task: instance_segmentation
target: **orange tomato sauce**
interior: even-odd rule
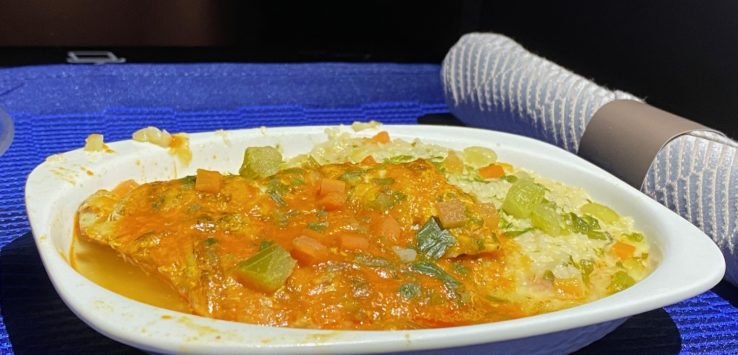
[[[249,179],[236,175],[221,176],[220,191],[196,191],[194,177],[142,185],[119,197],[114,208],[114,230],[107,239],[83,230],[72,251],[72,265],[93,281],[120,294],[158,306],[221,319],[275,326],[333,329],[408,329],[456,326],[516,318],[528,315],[520,305],[501,296],[514,291],[513,282],[505,277],[505,254],[510,246],[498,232],[496,211],[450,184],[431,163],[421,160],[397,164],[381,164],[367,160],[358,164],[335,164],[284,170],[269,178]],[[248,287],[234,277],[240,263],[259,251],[264,242],[276,243],[289,252],[298,262],[283,285],[274,292],[265,292]],[[464,205],[466,217],[447,230],[455,241],[435,258],[419,249],[418,233],[425,223],[438,215],[437,204],[453,200]],[[413,251],[416,256],[411,259],[400,254]]]

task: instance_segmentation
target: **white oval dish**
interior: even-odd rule
[[[557,147],[525,137],[486,130],[454,127],[409,125],[405,126],[382,126],[394,138],[415,139],[458,149],[472,145],[486,146],[496,150],[500,159],[534,171],[541,175],[583,188],[595,199],[634,219],[636,226],[650,238],[652,253],[661,259],[652,274],[629,289],[597,301],[565,310],[502,322],[438,329],[398,331],[336,331],[266,327],[211,319],[158,308],[132,300],[102,288],[76,272],[66,261],[72,238],[74,215],[80,203],[99,188],[109,189],[128,178],[143,182],[176,178],[193,174],[197,168],[201,168],[237,173],[246,146],[280,144],[286,157],[309,151],[315,143],[326,140],[323,126],[236,130],[190,134],[193,161],[187,166],[158,146],[129,140],[111,143],[112,153],[84,151],[80,149],[49,157],[29,175],[26,186],[26,205],[36,244],[48,274],[61,298],[77,316],[102,334],[129,345],[157,353],[191,353],[214,354],[237,353],[365,353],[411,351],[465,347],[465,352],[563,353],[578,349],[607,334],[630,316],[675,303],[708,290],[723,278],[725,266],[721,252],[707,236],[684,219],[603,170]],[[356,134],[366,136],[376,133],[368,129]]]

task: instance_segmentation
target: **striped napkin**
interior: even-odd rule
[[[494,33],[472,33],[464,36],[450,49],[443,63],[442,78],[446,99],[452,113],[467,125],[487,128],[525,135],[552,143],[576,154],[585,128],[599,108],[612,101],[621,99],[640,100],[627,93],[606,89],[558,65],[531,53],[510,38]],[[720,134],[706,131],[694,131],[673,139],[658,152],[641,187],[641,191],[677,213],[700,228],[716,242],[726,258],[726,279],[738,287],[738,143]]]

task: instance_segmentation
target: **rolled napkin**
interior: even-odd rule
[[[579,151],[583,136],[591,120],[602,107],[616,100],[641,100],[625,92],[609,90],[558,65],[531,53],[514,41],[502,35],[489,33],[464,35],[450,50],[442,64],[442,79],[447,102],[452,113],[468,125],[516,133],[547,141],[574,153]],[[641,183],[631,183],[645,193],[699,227],[717,243],[726,258],[726,279],[738,287],[738,143],[718,133],[705,130],[695,130],[669,139],[657,152]]]

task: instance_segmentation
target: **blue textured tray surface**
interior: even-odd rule
[[[48,66],[0,70],[0,107],[10,114],[15,124],[15,138],[10,148],[0,159],[0,258],[4,285],[0,306],[24,304],[16,302],[19,294],[41,292],[37,282],[48,289],[48,281],[38,266],[29,241],[18,239],[29,231],[23,196],[25,177],[48,155],[81,147],[89,132],[103,133],[107,141],[128,139],[133,131],[149,124],[175,132],[191,132],[264,126],[350,123],[354,121],[376,119],[386,123],[414,123],[423,114],[447,112],[439,77],[439,66],[433,65],[360,64],[298,64],[286,65],[200,64],[193,65]],[[695,352],[738,353],[738,289],[722,283],[718,288],[687,301],[636,317],[609,336],[582,351],[588,353],[636,351],[641,352]],[[91,341],[89,333],[73,333],[54,332],[62,339],[45,339],[50,344],[65,344],[55,349],[75,352],[75,341],[96,344],[95,351],[126,352],[131,350],[113,343]],[[5,321],[0,317],[0,354],[13,352],[10,340],[24,345],[40,341],[27,334],[8,333]],[[44,317],[71,317],[61,309]],[[16,309],[0,309],[3,316],[16,315]],[[59,300],[46,300],[54,308],[64,307]],[[14,318],[12,323],[22,329],[34,329],[25,326]]]

